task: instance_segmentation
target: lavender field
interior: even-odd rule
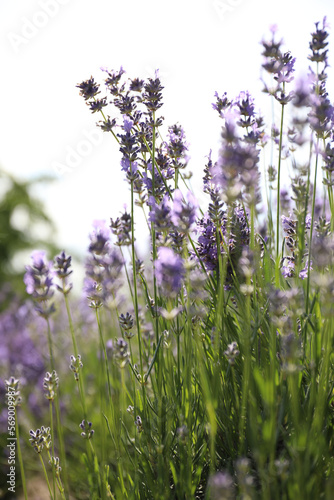
[[[85,276],[81,290],[71,284],[76,269],[66,248],[52,255],[41,249],[34,250],[24,270],[25,298],[12,297],[0,313],[1,439],[2,455],[0,488],[4,498],[35,499],[204,500],[319,500],[334,499],[334,197],[334,109],[327,87],[329,27],[326,18],[316,23],[309,39],[308,75],[295,79],[295,59],[273,25],[261,42],[263,91],[272,105],[272,122],[262,116],[252,95],[246,89],[232,96],[220,88],[212,98],[212,113],[220,117],[220,148],[217,155],[209,151],[203,160],[202,189],[200,196],[192,189],[187,132],[180,123],[166,123],[164,116],[164,82],[158,71],[148,79],[129,74],[123,69],[107,69],[78,83],[76,89],[98,126],[119,153],[119,165],[128,188],[128,198],[118,211],[93,222],[84,264]],[[149,242],[146,254],[138,250],[138,242],[147,237]],[[147,234],[137,228],[142,220]],[[36,491],[36,478],[43,494]]]

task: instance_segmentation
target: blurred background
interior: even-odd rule
[[[271,114],[270,99],[262,92],[261,73],[261,38],[270,36],[270,25],[278,24],[277,38],[284,38],[286,48],[297,58],[296,76],[307,73],[310,35],[316,22],[327,16],[328,24],[334,27],[334,5],[332,0],[274,1],[268,0],[123,0],[118,2],[111,0],[27,0],[0,0],[0,19],[2,39],[1,121],[0,176],[0,244],[3,280],[6,273],[20,273],[28,261],[32,247],[74,253],[79,260],[85,253],[93,220],[115,218],[129,201],[129,192],[119,165],[120,153],[111,134],[102,134],[94,123],[100,118],[90,113],[75,85],[92,76],[102,84],[104,75],[100,67],[118,70],[122,65],[128,78],[152,78],[157,68],[164,87],[164,105],[161,111],[167,126],[178,122],[184,127],[189,144],[189,169],[193,172],[192,185],[201,201],[200,188],[203,168],[211,148],[215,159],[219,146],[220,120],[211,105],[216,90],[221,95],[225,90],[232,99],[243,90],[249,90],[256,99],[256,105],[266,117]],[[331,31],[329,61],[333,67],[334,55]],[[137,238],[138,249],[145,252],[146,240]],[[333,78],[330,66],[328,89],[332,84]],[[17,235],[9,247],[9,233]]]

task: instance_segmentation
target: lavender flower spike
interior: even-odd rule
[[[178,188],[174,193],[173,205],[172,214],[171,218],[173,223],[179,232],[188,234],[190,230],[196,219],[198,204],[197,200],[193,194],[189,190],[187,193],[187,201],[184,201],[182,193]]]
[[[31,257],[33,262],[31,266],[26,266],[26,273],[24,277],[24,282],[26,286],[27,293],[31,295],[35,301],[35,308],[42,317],[47,318],[56,310],[53,303],[50,306],[49,301],[54,294],[53,285],[53,277],[51,269],[51,264],[46,261],[45,256],[46,255],[45,251],[39,251],[37,250],[32,253]]]
[[[95,220],[93,223],[94,230],[89,235],[91,242],[88,249],[90,253],[94,253],[98,255],[105,254],[108,248],[108,244],[111,235],[109,230],[104,220]]]
[[[175,253],[171,248],[165,247],[160,247],[158,253],[158,260],[155,261],[155,272],[158,284],[167,296],[175,296],[180,290],[184,273],[184,266],[183,259]]]

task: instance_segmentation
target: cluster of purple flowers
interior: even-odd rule
[[[3,382],[10,372],[12,374],[20,380],[21,388],[41,386],[41,378],[45,371],[45,365],[43,355],[46,347],[44,339],[39,333],[40,325],[38,324],[40,320],[35,316],[31,302],[21,305],[14,300],[9,309],[1,313],[0,320],[1,341],[0,346],[0,396],[4,401],[5,389]],[[37,404],[36,395],[31,393],[28,398],[27,403],[33,414],[39,415],[41,411],[41,407]],[[2,430],[7,428],[7,412],[4,408],[0,415],[0,426]]]
[[[119,291],[122,284],[121,273],[123,265],[123,260],[118,250],[112,247],[110,238],[111,234],[110,230],[106,225],[105,221],[98,220],[93,223],[94,229],[90,235],[89,255],[86,260],[86,276],[84,284],[84,290],[90,300],[90,306],[94,308],[100,307],[104,305],[108,307],[116,307],[121,298]]]
[[[262,40],[264,61],[262,66],[272,76],[275,81],[275,85],[270,88],[264,83],[264,91],[275,97],[275,98],[280,104],[285,105],[293,98],[293,92],[286,93],[285,85],[293,80],[294,67],[295,61],[290,52],[282,52],[281,47],[283,42],[281,39],[279,42],[275,41],[275,34],[277,30],[276,24],[271,27],[272,39],[269,41]]]
[[[197,200],[192,193],[188,191],[185,199],[180,189],[174,191],[172,202],[168,195],[165,195],[160,203],[155,202],[154,197],[150,197],[149,201],[150,209],[149,218],[150,222],[154,224],[156,231],[161,232],[176,232],[182,234],[188,234],[191,230],[197,218],[197,214],[198,204]]]
[[[46,252],[36,250],[31,254],[32,261],[32,265],[26,267],[26,273],[24,277],[24,282],[26,285],[27,293],[33,296],[36,311],[43,317],[48,318],[55,310],[54,304],[51,300],[54,294],[54,285],[53,280],[54,274],[52,270],[52,263],[46,261]]]
[[[162,293],[168,296],[175,296],[180,290],[185,272],[183,259],[170,248],[168,247],[159,247],[158,260],[155,261],[155,272],[158,283],[162,290]]]
[[[238,261],[242,253],[242,249],[249,245],[250,232],[248,218],[242,207],[236,204],[230,217],[224,210],[220,220],[214,221],[208,213],[198,221],[198,254],[204,264],[209,271],[218,271],[219,254],[229,253],[229,257],[227,271],[227,280],[230,281],[231,273],[236,270]],[[217,246],[217,229],[219,234],[218,247]]]
[[[248,206],[256,206],[260,200],[259,191],[259,183],[260,177],[258,169],[259,155],[260,151],[259,147],[264,145],[266,141],[263,129],[264,124],[262,117],[256,115],[254,101],[248,92],[241,92],[237,98],[233,101],[217,97],[217,102],[213,105],[225,122],[222,128],[222,145],[217,163],[211,167],[211,181],[220,193],[220,198],[230,206],[243,199]],[[224,109],[221,102],[225,100]],[[208,193],[208,186],[206,181],[206,190]]]

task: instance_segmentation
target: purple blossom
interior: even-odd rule
[[[229,473],[224,471],[225,472],[221,471],[216,473],[209,478],[208,484],[209,498],[213,500],[235,500],[235,488],[233,479]]]
[[[324,164],[323,168],[327,176],[323,179],[323,183],[328,186],[333,186],[334,184],[333,174],[334,170],[334,143],[332,142],[331,144],[327,143],[325,151],[322,154],[324,160]]]
[[[259,151],[254,143],[248,143],[240,139],[236,130],[236,123],[240,116],[240,110],[230,109],[225,116],[225,125],[222,130],[222,145],[217,164],[212,170],[212,179],[214,183],[221,191],[221,199],[230,205],[242,197],[243,192],[251,193],[251,203],[257,202],[254,195],[258,191],[259,179],[258,167],[259,157]]]
[[[229,108],[231,105],[231,101],[228,100],[226,91],[221,97],[219,96],[217,90],[214,94],[216,98],[216,102],[212,104],[213,109],[217,111],[222,118],[224,118],[225,110]]]
[[[158,74],[158,70],[155,71],[155,79],[149,78],[147,84],[146,82],[144,86],[143,101],[144,105],[146,106],[149,113],[153,113],[159,109],[163,105],[162,100],[162,95],[161,91],[165,88],[161,85],[161,82]]]
[[[103,304],[109,308],[113,308],[119,304],[122,298],[119,292],[122,285],[122,270],[124,262],[118,250],[111,248],[109,248],[107,253],[101,256],[95,255],[90,255],[86,260],[85,269],[86,267],[86,277],[84,281],[84,291],[87,297],[91,302],[91,307],[98,307]]]
[[[177,230],[182,233],[189,233],[190,230],[195,221],[197,216],[198,202],[194,195],[188,190],[186,195],[187,201],[185,201],[181,191],[178,189],[174,192],[173,205],[171,215],[172,221]]]
[[[310,92],[310,87],[311,79],[309,74],[308,76],[301,78],[299,78],[296,82],[295,90],[294,91],[294,95],[292,103],[296,108],[300,108],[309,106]]]
[[[236,270],[239,264],[239,260],[243,249],[249,245],[250,230],[249,227],[248,216],[242,207],[235,205],[232,216],[228,222],[225,212],[220,221],[213,222],[208,214],[198,221],[197,226],[197,231],[199,232],[197,252],[201,260],[209,271],[218,271],[217,231],[218,225],[219,243],[219,251],[222,255],[228,250],[229,256],[227,268],[227,275],[226,279],[228,284],[232,270],[231,265]],[[228,236],[226,226],[229,226],[230,232]],[[223,238],[225,241],[225,246],[223,243]]]
[[[293,78],[295,58],[293,58],[290,52],[283,53],[281,50],[282,40],[279,42],[275,42],[275,32],[271,30],[272,34],[272,38],[271,41],[267,42],[263,40],[262,43],[264,50],[262,54],[264,56],[264,60],[262,67],[271,75],[277,83],[271,89],[264,81],[264,91],[274,96],[274,97],[280,104],[285,105],[292,99],[293,95],[291,92],[287,94],[285,88],[285,84],[291,82]]]
[[[248,91],[242,91],[237,97],[234,102],[234,105],[239,109],[240,117],[239,122],[238,120],[238,125],[242,127],[251,127],[255,122],[255,109],[254,100]]]
[[[36,332],[42,323],[44,329],[44,321],[34,314],[31,301],[23,305],[19,305],[16,299],[12,299],[11,306],[0,314],[0,330],[1,334],[0,351],[0,397],[3,402],[6,394],[4,381],[8,374],[11,374],[20,380],[24,397],[25,406],[27,405],[34,416],[40,416],[42,411],[41,402],[37,405],[31,403],[31,398],[26,399],[27,385],[30,389],[41,385],[40,382],[42,376],[45,371],[45,367],[43,355],[46,351],[46,341],[44,335],[40,337],[36,336]],[[0,413],[0,432],[6,432],[8,421],[7,409]]]
[[[198,253],[207,270],[212,271],[216,270],[218,263],[217,251],[216,238],[216,227],[214,223],[208,215],[205,215],[198,223],[198,231],[200,235],[198,239]]]
[[[56,284],[57,289],[65,295],[66,295],[71,291],[72,287],[72,283],[67,284],[67,279],[73,271],[70,270],[71,264],[71,260],[72,260],[71,256],[66,256],[65,251],[62,251],[59,255],[55,257],[54,262],[54,272],[58,277],[64,284],[63,287]]]
[[[130,162],[128,158],[122,158],[121,163],[121,170],[127,173],[131,172],[132,174],[137,172],[138,170],[138,164],[136,161]]]
[[[302,280],[306,279],[308,276],[308,267],[309,263],[307,258],[305,265],[305,267],[300,271],[299,276]],[[312,270],[312,260],[310,263],[310,270]]]
[[[130,119],[124,119],[124,127],[125,134],[117,134],[119,138],[120,145],[119,149],[123,156],[125,158],[132,162],[136,161],[138,156],[138,152],[140,151],[140,147],[138,141],[138,134],[131,128],[133,123]],[[132,132],[129,131],[132,130]]]
[[[326,29],[329,26],[327,22],[327,18],[325,16],[323,19],[323,26],[321,30],[319,27],[319,22],[315,23],[316,31],[311,34],[312,40],[309,45],[312,53],[309,57],[310,60],[314,62],[324,62],[327,66],[327,54],[328,50],[325,50],[328,44],[327,40],[328,36]]]
[[[110,71],[105,68],[100,68],[108,74],[108,76],[105,80],[105,83],[108,89],[112,95],[116,96],[120,94],[123,90],[124,88],[124,84],[120,86],[121,77],[125,72],[125,70],[121,66],[119,71],[110,70]]]
[[[133,226],[131,226],[132,222],[131,215],[126,211],[119,217],[114,220],[111,217],[110,222],[110,226],[112,232],[117,238],[116,246],[127,246],[131,245],[132,237],[131,231]]]
[[[32,339],[30,332],[31,330],[30,326],[33,320],[32,310],[29,303],[20,306],[14,302],[11,307],[0,315],[1,344],[0,351],[0,359],[2,368],[5,368],[7,373],[12,373],[19,378],[22,384],[25,385],[30,382],[35,383],[38,378],[44,371],[44,364],[42,356]]]
[[[103,289],[102,288],[101,284],[95,281],[94,282],[90,277],[84,279],[84,283],[83,290],[86,296],[90,301],[90,307],[95,308],[101,307],[103,303],[104,297]]]
[[[294,65],[296,60],[295,58],[291,58],[290,53],[285,53],[282,59],[282,63],[283,63],[281,68],[278,72],[276,77],[274,78],[277,80],[278,84],[287,83],[291,82],[292,81],[294,77],[292,75],[295,70],[294,69]]]
[[[99,255],[103,254],[107,252],[111,234],[110,235],[110,230],[107,226],[105,220],[96,220],[92,222],[94,228],[89,237],[91,242],[88,249],[89,252]]]
[[[310,229],[311,227],[312,220],[312,216],[309,214],[307,214],[305,218],[305,229]]]
[[[172,159],[172,166],[176,169],[185,168],[187,162],[186,153],[188,146],[186,142],[185,132],[181,126],[176,124],[168,128],[168,142],[165,144],[166,146],[168,156]]]
[[[89,246],[89,255],[86,260],[85,266],[86,270],[86,277],[84,281],[84,292],[91,302],[91,307],[99,307],[103,304],[110,307],[110,301],[115,301],[115,296],[121,285],[121,272],[123,265],[123,260],[120,255],[119,251],[111,247],[110,237],[111,233],[104,220],[98,220],[94,222],[94,229],[90,236],[91,242]],[[121,225],[121,222],[115,225]]]
[[[129,117],[130,116],[124,115],[123,118],[123,127],[126,133],[130,133],[133,127],[134,123]]]
[[[166,181],[171,178],[170,169],[165,170],[161,170],[161,175],[155,167],[154,187],[154,192],[156,200],[161,200],[166,193]],[[150,161],[147,166],[147,170],[150,174],[149,176],[146,171],[143,174],[143,181],[147,191],[148,196],[153,196],[153,190],[152,173],[151,175],[152,169],[152,165]],[[171,191],[170,186],[169,189]]]
[[[150,207],[150,212],[148,217],[150,222],[153,222],[156,230],[161,232],[168,230],[172,227],[171,216],[171,204],[168,196],[165,194],[160,204],[157,204],[153,196],[149,196],[148,204]]]
[[[26,272],[24,278],[24,282],[26,286],[27,293],[31,295],[35,301],[35,309],[43,317],[48,318],[55,310],[54,304],[49,302],[54,294],[52,263],[46,261],[46,252],[37,250],[31,254],[32,262],[32,266],[26,266]]]
[[[184,267],[183,259],[170,248],[166,247],[160,247],[158,251],[158,260],[155,261],[155,273],[159,287],[160,286],[163,293],[168,296],[175,296],[180,290],[185,272]]]
[[[77,85],[76,87],[80,89],[80,95],[84,97],[85,101],[89,99],[93,98],[98,94],[100,93],[99,88],[99,84],[96,83],[93,77],[91,77],[91,78]]]
[[[326,93],[324,95],[313,93],[310,96],[311,111],[308,116],[310,126],[316,133],[319,138],[326,138],[331,129],[333,125],[334,119],[334,109],[329,100]]]
[[[283,265],[282,268],[282,274],[284,278],[290,278],[294,276],[295,270],[295,266],[293,258],[289,257],[284,257],[284,259],[283,259],[286,263],[286,265]]]

